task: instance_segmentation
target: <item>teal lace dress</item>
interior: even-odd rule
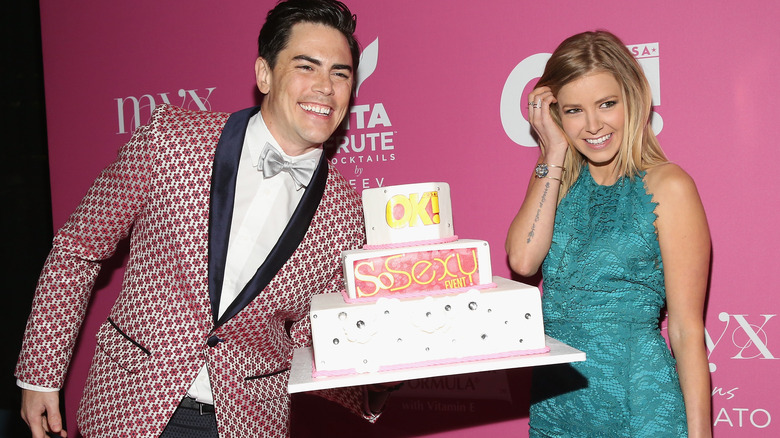
[[[534,370],[530,416],[530,437],[687,437],[686,415],[674,359],[660,333],[659,322],[661,309],[665,304],[663,267],[655,227],[655,204],[645,189],[643,181],[644,173],[633,179],[623,178],[611,186],[597,185],[585,166],[579,178],[558,206],[551,248],[542,266],[544,279],[543,308],[546,334],[587,353],[586,361],[569,364],[538,367]]]

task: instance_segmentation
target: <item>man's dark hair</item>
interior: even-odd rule
[[[287,46],[290,36],[292,27],[296,24],[303,22],[322,24],[335,28],[345,36],[348,42],[352,57],[353,71],[357,71],[359,59],[359,45],[353,34],[356,26],[356,17],[342,2],[335,0],[287,0],[279,3],[269,12],[258,38],[258,55],[266,60],[270,67],[274,68],[279,53]]]

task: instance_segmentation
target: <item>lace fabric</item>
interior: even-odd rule
[[[621,178],[612,186],[602,186],[595,183],[586,165],[557,210],[551,247],[542,267],[544,281],[543,307],[546,334],[585,352],[588,360],[566,365],[541,367],[534,370],[530,427],[532,436],[593,436],[640,437],[687,436],[685,411],[674,360],[660,332],[659,317],[665,302],[663,267],[655,226],[655,203],[643,184],[644,172],[634,178]]]

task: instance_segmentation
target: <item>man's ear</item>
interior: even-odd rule
[[[266,94],[270,91],[271,75],[272,73],[270,67],[265,59],[261,57],[257,57],[255,64],[256,82],[259,90],[262,94]]]

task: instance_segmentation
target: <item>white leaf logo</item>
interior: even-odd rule
[[[374,73],[378,62],[378,37],[363,50],[360,56],[359,66],[357,72],[357,85],[355,91],[355,96],[357,96],[361,85],[364,81]]]

